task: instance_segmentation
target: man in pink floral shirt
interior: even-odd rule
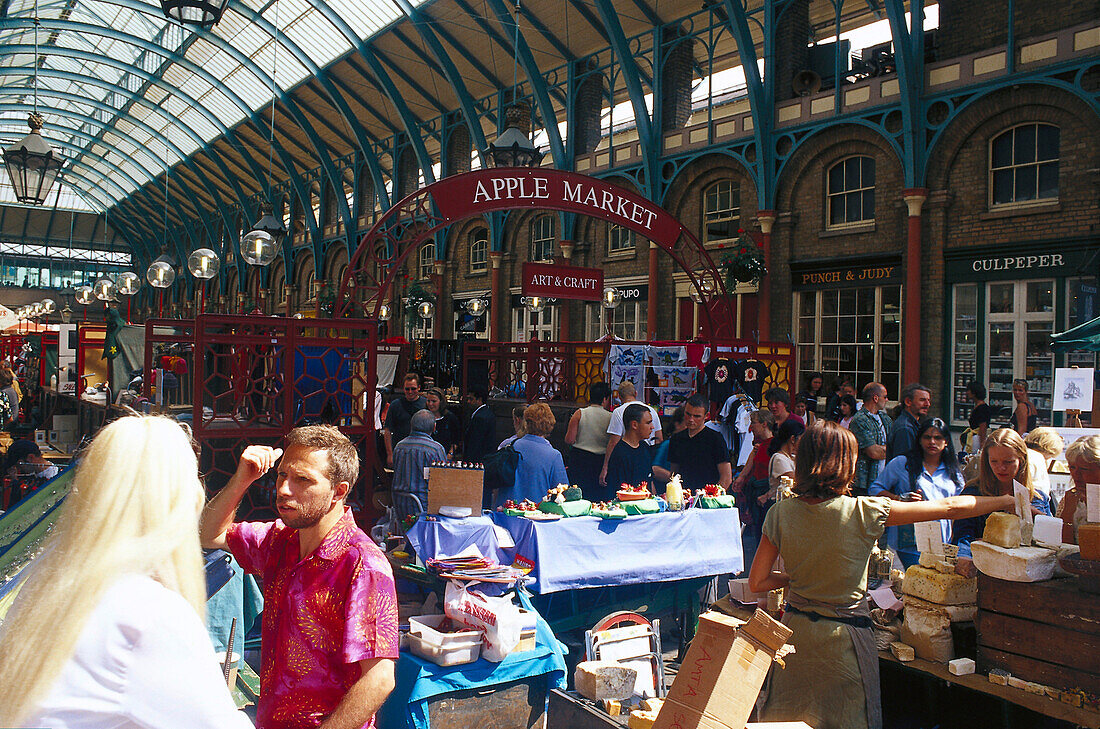
[[[257,719],[257,729],[372,729],[375,713],[393,689],[395,661],[398,657],[398,618],[393,574],[383,554],[357,526],[343,501],[358,475],[358,455],[352,443],[333,426],[311,426],[294,429],[286,438],[286,451],[261,445],[247,447],[230,482],[206,505],[201,528],[203,546],[229,549],[246,572],[262,576],[265,602],[262,627],[261,691]],[[279,519],[272,523],[233,522],[234,512],[249,486],[278,462],[276,493]]]

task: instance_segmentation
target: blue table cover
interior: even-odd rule
[[[473,663],[457,666],[443,667],[422,659],[406,651],[402,651],[396,667],[396,687],[376,715],[377,729],[431,729],[428,714],[428,701],[438,695],[469,689],[483,689],[533,677],[546,675],[548,681],[547,696],[552,688],[566,688],[565,648],[555,637],[546,621],[539,617],[536,626],[537,645],[534,650],[510,655],[498,664],[481,658]],[[527,596],[520,592],[519,601],[525,609],[534,610]]]
[[[407,530],[406,537],[414,550],[423,562],[442,555],[454,556],[472,544],[477,546],[482,555],[501,564],[511,564],[514,550],[507,551],[500,548],[496,534],[494,522],[487,516],[475,516],[460,518],[422,515],[415,524]]]
[[[739,514],[735,508],[706,510],[700,509],[628,517],[622,520],[608,520],[587,516],[542,522],[495,513],[492,518],[511,533],[515,542],[514,562],[533,567],[531,575],[536,581],[527,586],[532,592],[543,594],[573,589],[668,581],[740,572],[743,568]]]

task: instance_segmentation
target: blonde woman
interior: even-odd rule
[[[56,526],[33,564],[0,632],[0,727],[251,727],[246,717],[237,712],[220,672],[204,623],[205,587],[197,524],[205,495],[197,476],[197,462],[188,438],[175,422],[159,417],[125,417],[107,426],[97,436],[80,463]]]
[[[1074,488],[1067,491],[1059,507],[1059,514],[1063,522],[1063,541],[1076,544],[1078,540],[1078,532],[1080,525],[1086,521],[1086,484],[1100,484],[1100,435],[1092,435],[1075,441],[1066,449],[1066,456]]]
[[[1028,458],[1028,449],[1020,435],[1010,428],[1000,428],[990,434],[983,445],[980,457],[979,474],[977,478],[968,482],[961,495],[1001,496],[1014,494],[1013,482],[1019,482],[1029,491],[1033,513],[1050,515],[1049,498],[1036,490],[1032,481]],[[984,531],[986,516],[955,521],[952,533],[952,543],[960,545],[959,555],[970,558],[970,542],[981,537]]]
[[[1029,465],[1034,489],[1049,499],[1051,490],[1049,475],[1050,466],[1053,460],[1061,455],[1065,449],[1065,441],[1052,427],[1038,427],[1029,432],[1024,440],[1028,450]]]

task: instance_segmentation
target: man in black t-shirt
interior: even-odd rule
[[[601,501],[613,499],[616,491],[624,485],[637,486],[643,481],[652,484],[651,472],[654,454],[654,449],[645,442],[653,431],[653,417],[649,408],[640,403],[632,403],[623,411],[623,436],[611,453],[609,460],[605,487],[591,501]]]
[[[669,448],[669,457],[672,473],[682,475],[684,489],[700,489],[709,484],[718,484],[728,489],[733,478],[729,454],[721,434],[704,426],[708,403],[703,395],[695,394],[684,405],[684,421],[686,428],[672,437]]]
[[[410,434],[412,416],[420,410],[427,408],[426,399],[420,395],[420,379],[417,373],[409,373],[405,376],[403,385],[404,395],[391,402],[388,409],[382,431],[387,455],[387,465],[393,468],[393,447]]]

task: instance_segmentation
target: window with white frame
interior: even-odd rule
[[[709,245],[732,240],[737,237],[740,226],[740,201],[739,186],[731,179],[725,179],[717,182],[707,188],[703,196],[703,223],[704,243]]]
[[[435,254],[435,246],[434,242],[428,242],[421,247],[418,253],[418,278],[422,280],[428,280],[434,272]]]
[[[634,231],[619,225],[611,224],[608,229],[608,240],[607,255],[612,256],[618,254],[620,255],[633,252],[635,247]]]
[[[991,204],[995,206],[1032,203],[1041,200],[1058,199],[1058,185],[1060,133],[1059,127],[1047,124],[1024,124],[1007,130],[993,139],[990,148],[990,178]]]
[[[586,308],[587,331],[589,340],[594,341],[605,335],[610,331],[612,335],[626,340],[641,341],[646,339],[647,314],[648,308],[647,301],[643,299],[638,301],[623,301],[615,309],[607,309],[600,303],[589,303]]]
[[[827,175],[827,227],[844,227],[869,222],[875,220],[875,162],[873,158],[864,156],[855,156],[841,160],[830,168]]]
[[[543,215],[536,219],[531,226],[531,261],[551,261],[554,256],[554,250],[556,243],[556,234],[555,215]]]
[[[835,376],[849,376],[855,381],[857,393],[869,382],[876,381],[886,386],[889,398],[897,398],[900,389],[901,355],[901,287],[897,285],[798,292],[797,328],[801,382],[812,372],[823,373],[827,382]]]
[[[487,228],[478,228],[473,232],[469,255],[469,269],[471,273],[481,273],[487,271],[488,233]]]

